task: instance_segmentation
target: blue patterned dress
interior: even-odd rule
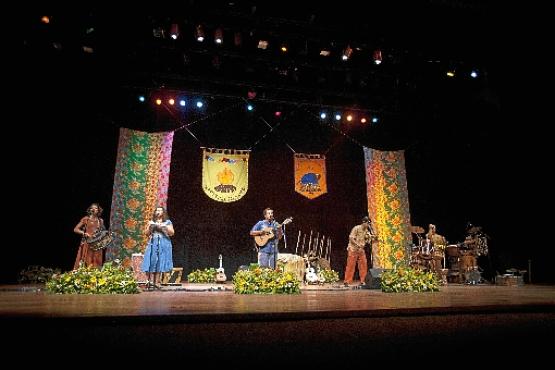
[[[172,250],[172,244],[170,239],[167,235],[160,231],[154,231],[150,236],[144,256],[144,260],[142,266],[142,270],[145,272],[168,272],[173,269]],[[167,220],[162,223],[164,225],[172,225],[171,220]]]

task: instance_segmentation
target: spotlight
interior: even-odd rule
[[[343,61],[347,61],[351,56],[353,52],[353,49],[349,46],[347,46],[344,50],[342,55],[342,59]]]
[[[264,50],[266,50],[268,46],[268,44],[269,44],[267,40],[259,40],[258,44],[258,48]]]
[[[175,23],[171,25],[170,32],[170,37],[174,40],[176,40],[178,38],[179,34],[179,28],[178,24]]]
[[[377,49],[373,51],[373,60],[376,65],[378,65],[382,63],[382,55],[381,50]]]
[[[220,28],[216,28],[214,32],[214,42],[217,44],[222,44],[223,42],[223,30]]]
[[[203,29],[202,25],[197,25],[195,29],[195,37],[198,42],[203,42],[205,37],[204,29]]]

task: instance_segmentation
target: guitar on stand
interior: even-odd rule
[[[267,242],[275,237],[274,231],[271,227],[267,227],[262,230],[263,234],[254,236],[254,238],[255,242],[258,247],[263,247]],[[290,217],[286,219],[280,224],[278,222],[277,228],[278,228],[289,223],[293,221],[293,217]]]
[[[225,282],[227,279],[226,275],[225,275],[223,266],[222,265],[222,256],[220,253],[219,257],[219,261],[220,265],[218,269],[217,268],[216,281],[218,283],[225,283]]]

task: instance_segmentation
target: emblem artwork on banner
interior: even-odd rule
[[[295,191],[310,199],[313,199],[323,194],[327,193],[327,186],[326,173],[325,156],[318,154],[311,154],[295,153],[294,161],[295,173]]]
[[[249,150],[219,149],[203,148],[203,169],[202,184],[204,192],[212,199],[222,202],[233,202],[242,198],[246,193],[248,189],[248,168]]]

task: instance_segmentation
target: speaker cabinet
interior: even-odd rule
[[[384,271],[386,271],[386,269],[376,268],[371,268],[368,272],[365,279],[365,284],[362,288],[369,289],[381,289],[381,276]]]

